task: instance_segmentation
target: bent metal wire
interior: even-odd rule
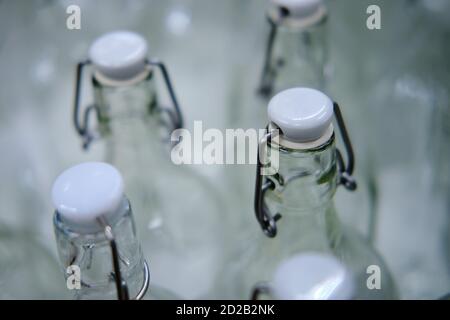
[[[266,127],[267,132],[262,139],[258,143],[256,176],[255,189],[254,210],[255,208],[256,217],[261,226],[264,233],[269,237],[275,237],[277,232],[276,221],[280,219],[281,215],[277,212],[273,217],[270,213],[264,201],[264,196],[266,191],[275,189],[275,183],[262,175],[263,164],[261,160],[261,155],[266,155],[266,148],[273,138],[274,138],[280,133],[279,129],[275,130],[270,130]],[[264,164],[268,166],[268,163]]]
[[[277,233],[277,227],[276,222],[282,217],[280,213],[271,214],[264,201],[264,197],[266,192],[275,188],[274,182],[262,174],[262,168],[268,165],[261,162],[261,154],[266,155],[266,146],[279,134],[280,130],[269,130],[269,126],[266,126],[266,135],[258,142],[257,162],[255,188],[254,208],[256,217],[265,235],[271,238],[275,237]],[[352,191],[356,190],[357,184],[352,174],[355,166],[355,160],[352,145],[338,104],[335,101],[333,104],[334,114],[346,152],[347,160],[346,164],[339,149],[336,148],[338,179],[338,184],[342,184],[347,190]]]
[[[80,109],[81,85],[83,70],[86,66],[91,65],[91,60],[86,60],[78,63],[76,69],[75,91],[73,113],[73,120],[76,131],[82,137],[83,143],[83,149],[87,149],[95,136],[94,133],[89,130],[89,124],[90,114],[94,111],[99,114],[98,106],[94,104],[86,107],[82,118],[82,122],[80,122],[80,115],[79,117]],[[160,70],[167,88],[169,95],[173,105],[173,110],[168,108],[160,107],[158,111],[168,113],[169,117],[172,122],[173,130],[183,128],[183,118],[167,69],[164,64],[164,63],[158,60],[154,60],[146,59],[146,64],[149,66],[156,67]]]
[[[113,270],[113,274],[116,286],[118,300],[130,300],[128,287],[126,282],[123,278],[121,274],[120,265],[120,257],[118,251],[117,246],[112,230],[111,226],[106,223],[103,219],[98,220],[104,227],[104,232],[106,237],[109,242],[111,250]],[[143,270],[144,274],[144,279],[141,288],[138,293],[132,300],[141,300],[146,293],[148,289],[150,281],[150,273],[148,265],[144,259],[144,266]]]
[[[263,70],[262,71],[260,83],[258,89],[258,93],[263,96],[266,97],[270,96],[273,90],[273,81],[275,74],[275,70],[271,66],[271,61],[273,53],[274,40],[275,40],[278,28],[276,24],[269,17],[268,20],[270,27],[264,58]]]
[[[250,298],[250,300],[258,300],[261,295],[264,294],[270,294],[271,290],[269,284],[265,282],[261,282],[261,283],[256,284],[252,291]]]

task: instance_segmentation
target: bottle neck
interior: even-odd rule
[[[313,243],[306,238],[317,237],[316,245],[330,246],[329,241],[338,241],[340,236],[340,225],[334,207],[333,199],[337,186],[337,169],[334,133],[327,142],[317,148],[305,150],[298,150],[279,146],[279,165],[278,174],[268,177],[275,183],[275,189],[266,193],[266,202],[271,212],[280,212],[283,218],[276,224],[280,224],[279,236],[298,240],[298,242],[302,242],[301,238],[305,237],[305,243]],[[287,231],[291,229],[294,234],[290,235],[288,231],[283,234],[283,225]],[[319,241],[320,238],[327,242]]]
[[[54,225],[58,251],[65,276],[68,289],[73,290],[75,299],[117,299],[117,291],[115,281],[110,242],[103,231],[92,233],[79,233],[72,230],[62,219],[57,211],[54,216]],[[137,240],[132,212],[128,200],[124,197],[115,220],[110,222],[119,255],[121,275],[127,285],[130,297],[136,296],[144,282],[144,260],[139,242]],[[75,268],[79,270],[79,283],[77,281]]]
[[[325,70],[328,58],[326,19],[325,18],[312,25],[302,28],[296,28],[280,21],[277,25],[277,32],[274,45],[271,64],[275,75],[275,92],[299,85],[324,90],[326,85],[326,81]]]
[[[116,163],[123,153],[128,153],[132,155],[144,146],[141,140],[145,139],[146,147],[150,149],[161,148],[167,153],[170,149],[170,137],[172,129],[171,114],[161,107],[158,102],[154,80],[154,71],[150,68],[146,74],[137,76],[138,80],[131,80],[121,83],[113,83],[106,82],[96,74],[91,77],[94,89],[94,101],[98,109],[98,132],[107,145],[106,156],[109,161]]]
[[[155,111],[157,103],[155,86],[153,79],[153,74],[152,70],[148,70],[145,74],[136,76],[139,78],[120,82],[114,82],[106,80],[98,73],[94,73],[92,77],[92,83],[94,90],[94,102],[98,109],[99,124],[101,128],[121,119],[126,119],[151,115]]]

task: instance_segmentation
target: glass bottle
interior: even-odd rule
[[[354,277],[350,270],[335,257],[333,255],[314,252],[306,252],[289,258],[280,263],[273,274],[272,279],[269,283],[260,283],[255,286],[251,295],[252,300],[261,299],[265,297],[280,300],[348,300],[362,298],[355,290]]]
[[[167,299],[176,297],[167,291],[152,287],[149,291],[150,273],[149,267],[143,256],[139,242],[136,236],[134,220],[130,204],[124,193],[123,180],[121,174],[111,165],[99,162],[85,162],[70,168],[61,173],[55,181],[52,191],[52,198],[56,210],[53,220],[58,251],[68,290],[73,290],[75,299],[140,299],[144,298],[157,299]]]
[[[272,95],[286,89],[299,86],[315,88],[329,94],[331,88],[331,76],[332,70],[330,53],[329,26],[329,12],[323,0],[271,0],[267,15],[270,26],[262,74],[258,90],[264,101],[264,107]],[[345,212],[344,219],[349,222],[370,239],[374,236],[372,223],[375,213],[377,201],[375,174],[370,161],[365,155],[370,153],[365,144],[358,144],[359,160],[360,165],[354,174],[360,182],[358,190],[350,194],[337,192],[336,205]],[[265,113],[260,111],[252,115],[260,114],[258,121],[261,125],[266,123]]]
[[[233,82],[237,84],[232,88],[237,96],[232,103],[238,107],[230,108],[229,122],[235,127],[249,128],[262,128],[267,121],[264,109],[272,95],[283,90],[298,86],[314,87],[324,91],[326,84],[326,69],[328,69],[327,10],[322,0],[305,1],[299,0],[271,0],[265,14],[268,22],[268,32],[265,42],[265,48],[260,50],[262,59],[257,59],[253,56],[246,56],[245,65],[239,65],[234,71],[237,75]]]
[[[17,127],[17,121],[12,121],[9,140],[16,146],[2,158],[3,164],[0,170],[2,181],[0,188],[0,201],[2,205],[0,216],[0,299],[62,299],[66,291],[64,286],[54,281],[54,275],[58,272],[56,252],[49,247],[48,225],[43,218],[46,205],[46,197],[42,196],[42,191],[47,189],[46,169],[50,164],[37,156],[36,152],[44,154],[38,139],[30,141],[30,137],[17,138],[19,130],[13,131]],[[22,124],[32,125],[27,119],[22,112],[17,112]],[[34,131],[35,127],[25,125],[29,130],[28,135],[38,135],[39,129]]]
[[[96,110],[97,118],[97,125],[95,129],[88,129],[88,122],[78,123],[79,84],[76,95],[75,112],[76,126],[87,144],[95,138],[104,144],[105,160],[113,164],[123,173],[129,196],[135,210],[138,229],[146,256],[151,256],[155,261],[152,268],[156,283],[172,290],[182,297],[191,298],[207,297],[212,288],[220,260],[227,217],[223,213],[226,207],[215,185],[200,172],[185,165],[175,165],[171,158],[172,149],[177,143],[178,137],[173,129],[180,129],[183,125],[181,113],[164,64],[147,59],[147,43],[141,36],[134,33],[121,31],[106,34],[96,40],[92,45],[89,53],[94,69],[92,76],[92,83],[94,90],[94,106],[86,109],[84,118],[89,118],[90,110]],[[160,103],[155,84],[155,68],[160,68],[172,100],[173,108],[169,108]],[[80,69],[77,84],[81,78]]]
[[[402,296],[407,299],[426,299],[435,298],[445,293],[450,283],[450,265],[445,261],[449,256],[449,240],[445,227],[449,222],[449,156],[448,129],[449,111],[448,89],[449,51],[445,40],[448,36],[440,21],[439,12],[444,13],[448,10],[449,4],[441,1],[432,14],[427,9],[429,1],[406,1],[390,4],[390,15],[385,17],[385,24],[397,23],[400,15],[403,19],[401,26],[390,31],[382,29],[376,38],[384,41],[374,44],[374,36],[367,36],[368,48],[373,51],[372,61],[374,73],[369,95],[365,94],[366,107],[364,115],[371,118],[370,125],[365,129],[372,143],[379,187],[379,207],[376,222],[376,245],[390,263]],[[419,30],[414,27],[419,23],[427,27]],[[381,45],[384,50],[377,50]]]
[[[283,260],[295,254],[307,251],[331,253],[340,259],[354,273],[358,291],[364,291],[367,298],[379,299],[383,298],[392,299],[396,297],[396,291],[390,274],[384,262],[372,246],[356,232],[340,223],[334,207],[334,194],[339,183],[351,190],[355,188],[356,184],[351,176],[354,164],[351,146],[338,106],[325,95],[319,91],[307,88],[293,88],[279,93],[269,102],[268,113],[270,122],[267,135],[260,142],[260,148],[264,147],[266,140],[268,146],[260,150],[260,159],[271,166],[264,166],[258,161],[255,192],[255,210],[257,218],[265,234],[250,234],[243,249],[226,267],[225,273],[237,279],[238,288],[229,288],[234,296],[245,297],[256,282],[269,279],[278,264]],[[332,122],[334,113],[347,149],[347,164],[345,164],[342,155],[335,147],[335,137]],[[371,290],[366,286],[367,272],[374,267],[381,275],[380,289]],[[224,275],[225,283],[231,280]]]
[[[307,1],[297,0],[271,0],[265,14],[268,22],[263,26],[257,28],[268,27],[268,33],[265,40],[261,40],[256,45],[260,44],[260,59],[255,58],[253,53],[246,53],[245,60],[235,67],[232,88],[235,96],[232,101],[229,114],[228,124],[229,128],[258,129],[263,129],[267,122],[267,118],[264,110],[270,97],[277,92],[297,86],[304,86],[313,87],[323,90],[325,85],[325,71],[327,63],[327,10],[322,0]],[[227,176],[235,199],[239,199],[233,212],[247,212],[251,210],[251,203],[246,200],[253,196],[252,183],[247,183],[253,179],[253,166],[247,165],[239,165],[232,168]],[[234,219],[237,225],[246,224],[245,214],[240,214]],[[237,139],[238,148],[246,143],[246,139]],[[258,38],[257,34],[251,38]],[[249,40],[240,40],[241,43]]]
[[[327,10],[322,0],[303,1],[299,0],[272,0],[267,15],[270,27],[260,84],[258,90],[261,95],[267,98],[282,90],[298,86],[313,87],[325,90],[325,75],[327,56]]]
[[[229,117],[236,120],[229,122],[231,126],[247,128],[263,128],[267,121],[266,115],[263,108],[267,103],[272,94],[294,87],[301,86],[316,88],[325,92],[329,91],[330,76],[328,28],[328,11],[323,0],[304,1],[300,0],[272,0],[267,11],[267,17],[270,29],[267,39],[263,65],[259,84],[255,84],[249,79],[245,82],[252,83],[253,87],[243,85],[240,94],[240,98],[236,99],[241,117]],[[357,191],[350,194],[338,192],[336,199],[336,205],[346,214],[343,218],[354,226],[365,235],[372,239],[372,222],[377,203],[376,182],[370,162],[365,155],[369,153],[367,149],[367,144],[360,144],[358,150],[362,160],[355,173],[361,183]],[[251,169],[244,166],[235,169],[230,176],[231,183],[237,186],[235,190],[237,199],[242,199],[242,203],[252,195],[252,185],[248,183],[253,173]],[[236,224],[245,223],[242,217],[237,217]],[[249,93],[254,91],[257,86],[259,95]],[[249,205],[241,211],[248,211],[252,209]],[[255,70],[249,70],[248,74],[254,75]]]

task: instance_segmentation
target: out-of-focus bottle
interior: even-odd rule
[[[347,101],[345,111],[358,161],[358,169],[355,175],[359,183],[359,187],[363,186],[358,172],[366,176],[376,200],[372,218],[369,224],[369,235],[390,266],[402,297],[408,299],[424,299],[435,298],[448,291],[450,264],[445,265],[445,256],[450,257],[445,227],[448,223],[449,148],[448,137],[448,93],[449,47],[446,43],[448,19],[443,19],[450,5],[447,1],[405,1],[380,2],[382,14],[382,29],[375,30],[354,27],[363,24],[365,18],[358,14],[368,8],[369,2],[359,1],[329,1],[329,8],[334,18],[329,20],[332,34],[333,68],[337,78],[332,81],[331,90],[338,101]],[[356,218],[339,209],[346,207],[346,202],[335,201],[344,221],[354,222]],[[338,192],[335,200],[350,200],[353,194]],[[397,28],[385,28],[390,25],[397,25]],[[418,29],[414,27],[419,24],[425,27]]]
[[[335,257],[333,255],[314,252],[306,252],[289,258],[279,264],[274,273],[270,282],[261,282],[255,286],[251,295],[252,300],[267,298],[282,300],[347,300],[356,299],[360,296],[355,290],[354,278],[350,270]]]
[[[266,15],[269,30],[266,39],[265,48],[260,50],[263,57],[261,64],[255,65],[260,60],[249,57],[246,65],[234,72],[240,75],[235,82],[241,85],[235,88],[237,97],[234,105],[230,109],[230,124],[235,127],[252,128],[261,128],[266,124],[267,120],[265,109],[268,101],[272,95],[283,90],[299,86],[312,87],[324,91],[326,84],[328,59],[327,28],[327,10],[322,0],[271,0],[266,11]]]
[[[53,185],[52,194],[55,212],[53,221],[58,251],[68,290],[72,290],[76,299],[119,299],[123,300],[148,298],[153,299],[172,299],[176,297],[168,291],[152,287],[149,291],[150,275],[149,266],[143,256],[140,244],[136,236],[134,220],[130,204],[124,193],[124,186],[121,174],[111,165],[99,162],[87,162],[71,167],[60,174]]]
[[[325,90],[325,73],[327,57],[327,32],[326,28],[327,10],[322,0],[271,0],[267,14],[267,18],[270,25],[270,31],[268,37],[261,80],[258,91],[262,95],[267,98],[282,90],[298,86],[312,87]]]
[[[448,253],[448,242],[445,237],[449,219],[448,200],[447,166],[449,155],[445,153],[448,148],[444,142],[445,133],[443,124],[448,117],[443,110],[445,98],[426,81],[413,72],[399,76],[395,73],[385,75],[384,79],[375,86],[373,98],[369,100],[370,116],[373,121],[368,129],[371,133],[372,145],[377,175],[379,201],[377,217],[373,221],[376,233],[376,245],[390,262],[399,284],[399,289],[409,298],[434,298],[447,290],[450,274],[446,257]],[[408,146],[405,141],[413,142],[413,147]]]
[[[183,119],[167,69],[162,61],[148,59],[148,43],[140,34],[128,31],[116,31],[102,35],[93,42],[89,50],[89,58],[79,63],[77,67],[73,120],[77,131],[83,139],[83,147],[87,149],[94,139],[110,137],[125,139],[135,132],[124,132],[121,126],[134,124],[133,119],[140,117],[142,122],[148,126],[153,124],[160,130],[167,129],[169,134],[165,132],[153,138],[161,137],[168,141],[172,130],[183,127]],[[94,103],[87,107],[83,112],[80,105],[83,69],[90,65],[94,66],[91,78],[94,95]],[[172,108],[163,105],[158,102],[155,78],[156,70],[160,70],[170,96],[172,104]],[[89,127],[91,119],[94,112],[98,123],[96,131]],[[150,114],[154,116],[156,123],[149,123]],[[125,127],[130,131],[133,127]],[[111,157],[116,155],[111,153]]]
[[[0,229],[0,299],[62,299],[69,296],[66,292],[64,285],[57,281],[55,275],[59,274],[57,260],[50,250],[41,244],[41,239],[28,229],[12,229],[2,225]]]
[[[233,294],[243,297],[247,295],[253,285],[262,279],[269,279],[279,262],[291,256],[305,251],[315,251],[332,253],[348,266],[355,277],[358,291],[365,292],[364,297],[378,299],[382,298],[391,299],[396,298],[396,290],[388,268],[372,246],[350,228],[341,225],[334,207],[334,194],[339,183],[351,190],[357,186],[351,175],[354,163],[351,146],[338,105],[320,91],[307,88],[294,88],[279,93],[269,102],[268,113],[270,121],[266,135],[260,142],[260,151],[256,177],[255,196],[255,210],[257,218],[266,236],[259,234],[248,237],[240,253],[228,264],[225,272],[229,272],[231,278],[236,277],[238,286]],[[347,151],[347,162],[335,146],[335,137],[332,122],[334,113]],[[370,275],[366,273],[372,270],[380,274],[378,289],[373,290],[366,282]]]
[[[153,259],[152,271],[157,284],[172,290],[182,297],[193,298],[208,296],[217,273],[224,241],[227,217],[223,213],[225,206],[215,185],[198,172],[185,165],[174,165],[171,155],[179,137],[173,129],[180,129],[183,123],[181,113],[166,68],[163,63],[147,58],[147,42],[140,35],[130,32],[121,31],[106,34],[94,41],[89,51],[89,61],[93,65],[92,82],[94,90],[94,105],[86,109],[83,119],[88,119],[91,112],[96,111],[97,125],[94,130],[88,121],[79,124],[79,101],[82,63],[79,67],[74,116],[77,129],[87,143],[96,138],[105,145],[105,160],[113,164],[123,173],[128,195],[135,209],[137,225],[145,254]],[[155,78],[158,67],[162,73],[173,105],[170,109],[158,102]]]

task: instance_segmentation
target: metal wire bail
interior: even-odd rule
[[[262,175],[263,164],[261,160],[261,154],[266,155],[266,146],[274,137],[274,131],[269,131],[267,126],[265,135],[260,141],[258,145],[255,191],[254,208],[256,217],[264,232],[267,236],[272,238],[276,236],[277,232],[277,227],[276,223],[281,217],[281,213],[276,213],[273,217],[270,213],[264,201],[264,196],[266,191],[275,189],[274,182]],[[351,191],[355,190],[357,188],[357,184],[352,174],[354,169],[355,161],[352,145],[338,104],[334,101],[333,105],[334,109],[334,113],[345,148],[347,157],[347,163],[345,163],[340,150],[336,148],[338,173],[339,175],[338,184],[342,184],[347,189]]]
[[[83,121],[80,123],[80,110],[81,90],[83,70],[86,66],[91,65],[90,59],[77,63],[76,72],[75,91],[74,102],[73,121],[76,130],[83,140],[83,149],[87,149],[94,138],[94,133],[89,131],[89,121],[91,113],[94,111],[99,114],[98,108],[95,104],[87,107],[84,112],[82,117]],[[158,67],[161,72],[173,105],[173,109],[160,108],[160,111],[165,112],[169,115],[174,130],[183,127],[183,118],[167,69],[162,61],[145,59],[148,65]]]
[[[270,25],[270,29],[265,52],[264,63],[260,83],[258,89],[258,93],[264,97],[267,97],[271,95],[273,91],[273,83],[275,75],[275,71],[272,67],[271,63],[272,61],[273,49],[278,27],[269,17],[268,20]]]
[[[270,131],[266,127],[266,135],[262,138],[258,144],[256,174],[255,190],[254,207],[256,217],[263,231],[268,237],[272,238],[276,236],[277,232],[277,227],[276,222],[281,218],[281,214],[277,213],[273,216],[270,213],[264,201],[265,192],[269,190],[273,190],[275,186],[273,182],[262,175],[263,164],[262,164],[260,156],[260,151],[265,155],[267,150],[265,149],[267,145],[275,136],[274,131]]]
[[[104,225],[104,232],[106,237],[109,242],[111,249],[113,269],[115,283],[117,292],[118,300],[130,300],[128,287],[126,282],[123,278],[121,274],[120,265],[120,258],[115,239],[111,227],[103,219],[99,221]],[[142,286],[137,295],[132,300],[139,300],[143,298],[148,289],[150,281],[150,273],[148,265],[144,259],[144,278]]]
[[[90,114],[94,111],[98,114],[98,109],[95,105],[91,105],[86,108],[82,118],[83,120],[81,124],[79,115],[80,111],[81,89],[82,75],[84,67],[91,64],[91,60],[85,60],[77,64],[76,71],[75,92],[74,101],[73,116],[73,120],[75,128],[78,133],[82,138],[83,142],[83,149],[87,149],[95,136],[88,130]]]
[[[267,41],[265,54],[264,59],[263,69],[260,82],[258,89],[258,93],[264,97],[268,97],[272,94],[273,90],[273,83],[276,75],[276,71],[271,64],[272,63],[274,43],[278,32],[278,23],[272,20],[272,18],[268,15],[266,16],[270,26],[270,29]],[[278,9],[281,20],[289,15],[289,12],[286,8],[282,7]]]
[[[153,60],[147,59],[146,62],[149,66],[154,66],[158,67],[163,77],[166,86],[173,104],[173,110],[165,108],[160,108],[161,111],[168,113],[170,119],[171,119],[174,130],[178,129],[183,128],[183,124],[184,122],[182,114],[171,81],[167,69],[164,64],[164,63],[158,60]]]
[[[352,175],[355,165],[355,161],[354,154],[350,138],[349,138],[339,105],[335,101],[333,104],[334,109],[334,113],[344,145],[346,151],[347,159],[347,163],[345,163],[341,153],[338,148],[336,149],[337,157],[337,162],[339,177],[338,183],[343,185],[347,190],[354,191],[357,187],[357,183]]]
[[[250,300],[258,300],[259,296],[262,294],[269,294],[270,292],[270,287],[268,283],[264,282],[260,283],[258,283],[253,289],[251,295]]]

